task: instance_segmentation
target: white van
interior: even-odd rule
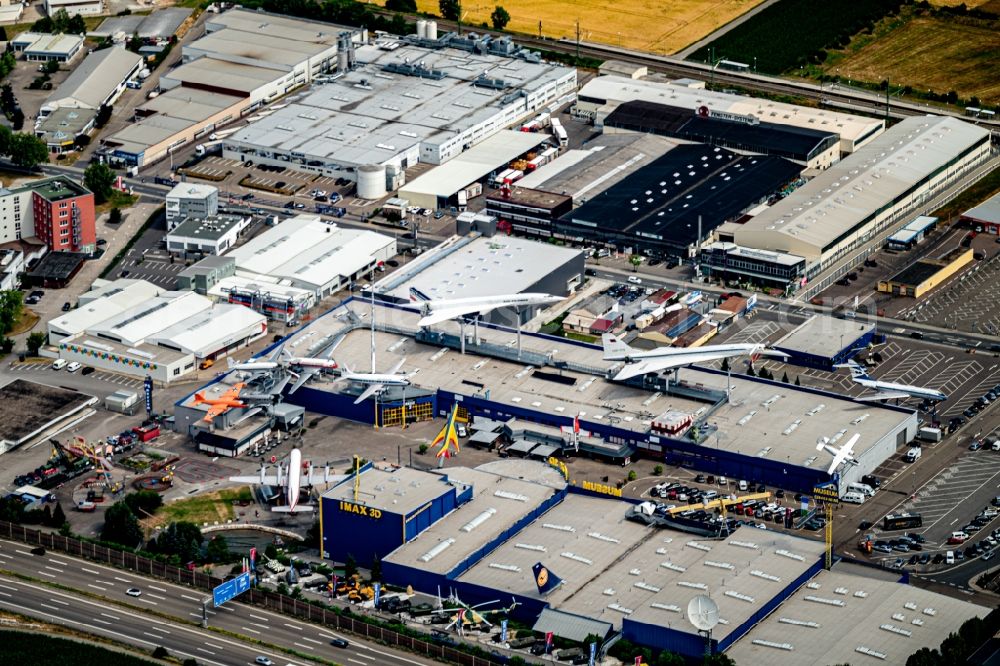
[[[955,556],[954,551],[947,551],[945,555],[945,563],[950,565],[955,563]]]
[[[740,480],[738,485],[739,487],[739,491],[743,492],[747,491],[748,487],[748,483],[744,480]]]
[[[863,504],[865,500],[865,495],[859,492],[855,492],[851,491],[844,494],[841,499],[844,502],[858,504]]]
[[[630,283],[637,285],[641,284],[642,282],[641,278],[640,278],[636,276],[628,276],[627,281]]]
[[[874,497],[875,491],[870,485],[861,483],[852,483],[847,486],[848,491],[860,493],[867,497]]]
[[[67,365],[67,360],[59,358],[54,361],[51,366],[53,370],[59,370],[63,368]]]

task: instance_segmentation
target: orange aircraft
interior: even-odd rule
[[[202,420],[210,423],[215,417],[224,413],[233,408],[240,407],[247,407],[246,403],[239,400],[240,391],[245,387],[245,383],[237,383],[228,390],[223,393],[219,398],[213,399],[206,398],[202,392],[195,393],[193,405],[205,404],[210,405],[206,415]]]

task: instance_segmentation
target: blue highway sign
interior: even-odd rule
[[[250,589],[250,572],[245,572],[237,577],[221,584],[213,589],[213,606],[217,607],[234,598]]]

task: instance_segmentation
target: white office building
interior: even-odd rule
[[[167,249],[170,253],[179,255],[185,258],[200,258],[206,256],[220,256],[235,246],[240,234],[249,227],[253,217],[247,215],[214,215],[207,217],[191,217],[187,218],[166,234]]]
[[[218,214],[218,188],[212,185],[184,182],[175,186],[166,196],[166,219],[168,231],[172,230],[186,218],[207,218]]]

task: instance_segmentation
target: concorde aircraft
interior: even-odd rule
[[[847,368],[851,370],[853,382],[877,392],[873,394],[860,396],[856,400],[867,401],[904,398],[911,397],[929,401],[938,402],[946,400],[948,396],[940,391],[928,388],[889,382],[878,381],[870,377],[862,366],[855,362],[850,362],[833,366],[837,368]]]
[[[772,350],[761,344],[735,344],[709,345],[691,348],[664,347],[646,351],[634,349],[612,334],[605,334],[602,339],[604,350],[604,360],[613,361],[623,361],[627,364],[616,375],[613,379],[620,381],[647,374],[698,363],[746,355],[752,356],[761,355],[787,357],[783,352]]]
[[[485,297],[448,299],[433,299],[415,288],[410,288],[410,300],[419,303],[422,317],[418,323],[421,328],[468,315],[479,315],[497,309],[509,307],[517,308],[532,305],[547,305],[563,301],[562,297],[541,293],[526,293]]]
[[[314,507],[308,505],[304,506],[298,505],[301,488],[313,486],[313,466],[310,464],[306,478],[302,476],[301,450],[294,448],[290,452],[288,469],[284,470],[279,462],[276,475],[267,475],[266,466],[262,463],[259,474],[255,476],[234,476],[229,478],[230,481],[241,483],[256,483],[261,485],[280,486],[284,488],[286,501],[285,505],[271,508],[275,512],[287,512],[292,513],[313,511]],[[324,469],[323,478],[324,483],[335,483],[346,478],[346,475],[340,475],[330,476],[328,464]]]

